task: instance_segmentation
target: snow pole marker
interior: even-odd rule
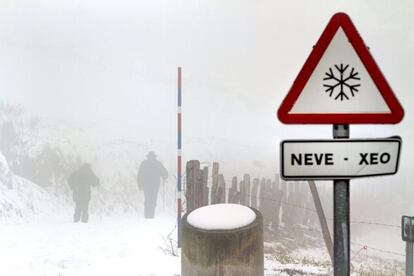
[[[178,66],[178,96],[177,103],[178,107],[177,112],[177,244],[178,248],[181,248],[181,224],[182,202],[181,195],[182,191],[182,187],[181,164],[182,160],[181,157],[182,151],[181,138],[182,140],[181,131],[181,122],[182,118],[181,107],[181,84],[182,68]]]

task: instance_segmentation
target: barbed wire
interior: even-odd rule
[[[364,247],[368,247],[366,248],[369,249],[380,252],[390,254],[399,256],[403,256],[405,257],[406,255],[402,253],[388,250],[383,249],[374,247],[359,243],[360,242],[351,241],[351,244]]]
[[[364,248],[383,253],[398,256],[405,256],[405,254],[398,252],[370,246],[353,241],[351,241],[351,245],[357,246],[361,246]],[[401,226],[391,224],[375,222],[365,221],[350,221],[351,224],[360,224],[365,225],[378,226],[394,228],[401,228]],[[309,208],[303,205],[293,203],[282,200],[280,200],[281,205],[286,205],[295,208],[297,208],[317,213],[316,209]],[[285,228],[311,232],[316,232],[320,234],[324,234],[320,230],[312,228],[299,227],[291,226],[284,226]],[[250,198],[255,198],[255,199],[271,201],[275,202],[279,201],[273,198],[269,197],[257,196],[250,194]],[[233,188],[229,187],[225,187],[225,190],[228,191]],[[325,218],[328,220],[333,220],[333,218]]]
[[[386,253],[399,256],[405,256],[403,257],[407,256],[403,253],[392,251],[370,246],[370,245],[360,243],[355,241],[350,241],[351,245],[358,246],[360,246],[365,249],[365,248],[368,249],[379,252]],[[301,227],[295,226],[284,226],[284,228],[291,229],[299,230],[303,231],[316,232],[322,235],[323,234],[322,231],[314,228]]]
[[[383,223],[364,221],[350,221],[351,224],[358,224],[371,225],[388,227],[397,228],[401,229],[401,226]],[[306,206],[289,202],[283,201],[282,199],[281,204],[296,208],[297,208],[313,212],[317,214],[317,210],[310,208],[306,207]],[[257,199],[270,201],[277,202],[277,200],[273,199],[275,198],[250,195],[250,197]],[[225,190],[228,191],[233,188],[230,187],[226,187]],[[333,220],[333,218],[328,217],[325,219],[329,220]]]

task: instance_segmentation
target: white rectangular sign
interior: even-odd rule
[[[401,137],[391,137],[393,138],[375,139],[347,139],[325,140],[287,140],[281,142],[281,177],[284,179],[344,179],[383,175],[391,175],[396,173],[398,169],[399,157],[401,145]]]

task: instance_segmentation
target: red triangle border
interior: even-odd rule
[[[351,20],[347,14],[343,13],[336,13],[331,19],[320,37],[293,84],[278,110],[277,115],[280,121],[287,124],[395,124],[400,122],[404,115],[404,110],[387,82]],[[330,114],[324,113],[302,114],[289,114],[290,109],[291,110],[313,72],[340,26],[343,29],[351,44],[364,65],[392,113],[372,113]]]

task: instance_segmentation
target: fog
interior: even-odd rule
[[[211,165],[213,161],[219,162],[227,182],[232,176],[250,173],[257,177],[273,178],[279,171],[279,144],[282,139],[332,138],[332,125],[284,125],[277,120],[276,111],[331,16],[339,10],[348,13],[405,110],[404,120],[396,125],[351,125],[351,138],[402,136],[403,143],[399,172],[394,176],[358,179],[351,182],[351,215],[353,219],[400,225],[401,215],[413,215],[412,195],[414,139],[412,77],[414,57],[414,3],[410,1],[304,1],[181,1],[177,0],[133,1],[128,0],[16,1],[2,0],[0,6],[0,103],[19,109],[12,116],[0,113],[0,119],[17,118],[20,134],[32,154],[45,144],[49,144],[76,158],[92,164],[105,190],[118,189],[141,203],[143,199],[135,184],[138,167],[149,151],[155,151],[169,173],[167,199],[171,211],[169,215],[174,216],[177,127],[177,67],[182,67],[183,161],[196,159]],[[361,230],[363,235],[375,237],[372,241],[382,240],[388,232],[367,227]],[[401,252],[404,245],[397,233],[384,247]],[[330,192],[333,183],[324,181],[317,184],[322,190]],[[332,212],[332,199],[326,198],[323,202],[328,213]],[[124,179],[115,184],[114,178]]]

